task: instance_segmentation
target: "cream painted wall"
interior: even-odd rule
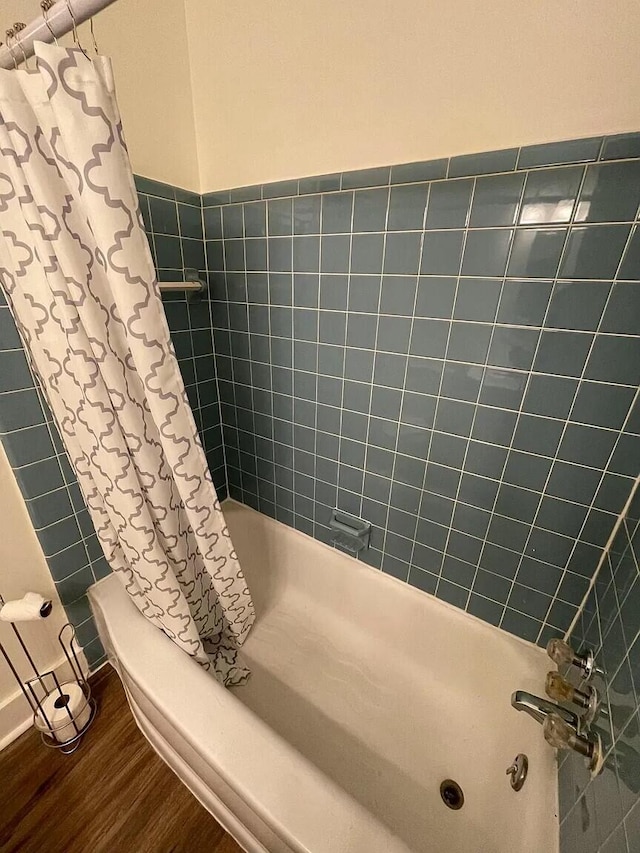
[[[28,591],[35,591],[54,601],[53,611],[46,620],[21,624],[20,630],[37,665],[46,670],[60,665],[62,653],[57,641],[57,635],[61,627],[67,621],[16,481],[3,449],[0,444],[0,592],[6,600],[20,598]],[[29,717],[28,705],[16,684],[4,659],[0,656],[0,748],[23,728]],[[34,675],[25,663],[19,646],[8,623],[0,622],[0,639],[24,678]]]
[[[138,174],[198,192],[200,186],[184,5],[183,0],[119,0],[96,17],[94,27],[100,51],[112,58],[123,124],[134,172]]]
[[[640,130],[639,66],[640,4],[637,0],[546,0],[524,3],[507,0],[457,0],[444,4],[429,0],[205,0],[185,0],[202,190],[207,191],[282,179],[606,133]]]
[[[94,27],[100,51],[112,58],[119,102],[133,170],[138,174],[198,192],[200,188],[184,5],[183,0],[119,0],[95,17]],[[0,29],[3,33],[15,20],[30,21],[39,13],[39,4],[33,0],[4,0],[0,6]],[[81,41],[87,50],[91,43],[87,24],[80,28]],[[71,36],[67,36],[63,43],[71,43]]]
[[[640,33],[640,4],[635,0],[538,0],[534,3],[515,3],[511,0],[457,0],[444,6],[431,0],[222,0],[119,0],[94,19],[100,50],[112,57],[124,125],[134,172],[196,191],[207,191],[308,175],[591,135],[640,129],[640,66],[636,59]],[[5,0],[0,11],[0,30],[19,19],[30,20],[38,7],[34,0]],[[85,24],[82,38],[90,44]]]

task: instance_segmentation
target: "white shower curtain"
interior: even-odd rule
[[[253,621],[254,609],[215,492],[169,336],[147,240],[143,230],[108,58],[87,58],[80,50],[36,44],[37,71],[0,71],[0,277],[18,327],[65,444],[105,554],[141,612],[190,655],[228,685],[240,683],[248,673],[235,659]]]

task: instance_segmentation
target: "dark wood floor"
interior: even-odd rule
[[[153,751],[135,725],[118,678],[110,667],[104,667],[91,684],[99,706],[98,716],[79,750],[67,757],[44,746],[33,729],[26,733],[0,754],[0,851],[27,853],[186,853],[242,853],[241,849],[203,808]]]

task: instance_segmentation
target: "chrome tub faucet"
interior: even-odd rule
[[[579,731],[580,725],[579,717],[574,712],[546,699],[538,697],[525,691],[519,690],[512,693],[511,702],[512,707],[519,711],[524,711],[539,723],[543,725],[547,717],[551,714],[556,714],[569,725]]]
[[[554,639],[547,645],[547,654],[560,666],[579,669],[582,677],[580,686],[576,687],[557,672],[548,672],[544,690],[551,699],[545,699],[521,690],[515,691],[511,697],[511,704],[514,709],[525,712],[542,726],[545,739],[554,749],[570,749],[584,756],[593,777],[602,770],[604,759],[600,735],[588,729],[597,715],[600,703],[597,689],[587,683],[594,673],[599,671],[595,665],[594,657],[591,651],[579,655],[564,641]],[[560,703],[565,701],[581,709],[579,714]]]

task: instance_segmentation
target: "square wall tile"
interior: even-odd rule
[[[353,232],[379,231],[385,231],[386,220],[389,197],[389,191],[386,187],[381,189],[361,190],[355,192],[354,199]]]
[[[527,370],[531,368],[539,337],[539,332],[534,329],[497,327],[494,332],[488,357],[488,364],[521,370]]]
[[[384,250],[384,234],[354,234],[352,241],[351,268],[351,273],[373,273],[377,272],[381,269]]]
[[[322,233],[347,233],[351,231],[352,227],[352,222],[354,195],[352,192],[343,192],[339,193],[332,193],[322,196]]]
[[[477,399],[479,394],[483,371],[477,365],[450,363],[445,364],[440,392],[445,397],[473,402]],[[434,448],[432,443],[432,453]]]
[[[400,276],[384,276],[382,283],[382,291],[380,303],[380,313],[385,314],[394,314],[408,316],[412,316],[414,307],[416,290],[416,283],[415,278]]]
[[[461,274],[471,276],[500,276],[504,275],[513,232],[508,229],[487,229],[476,231],[469,231],[464,249],[464,255]]]
[[[632,221],[636,216],[640,202],[640,160],[625,162],[598,163],[587,167],[585,178],[575,214],[575,222],[617,222]]]
[[[584,167],[576,167],[548,169],[533,171],[528,174],[519,219],[520,225],[535,225],[568,223],[571,218],[583,174]]]
[[[634,389],[619,386],[605,385],[584,380],[580,384],[578,391],[571,413],[571,421],[614,429],[620,429],[626,417],[634,397]]]
[[[462,278],[458,284],[454,310],[453,315],[455,319],[475,321],[491,322],[495,320],[497,308],[502,288],[501,282],[495,279],[473,278]]]
[[[34,381],[24,353],[21,348],[7,351],[0,351],[0,394],[5,392],[22,390],[30,388],[34,386]]]
[[[421,230],[423,226],[429,190],[428,184],[412,184],[414,185],[392,187],[390,196],[387,228],[393,231]]]
[[[458,275],[460,268],[460,263],[464,241],[464,231],[437,231],[425,233],[423,241],[422,257],[419,271],[423,274],[443,276],[453,276]]]
[[[578,379],[556,376],[551,376],[532,374],[530,378],[523,404],[523,410],[530,413],[563,419],[567,417],[572,406],[578,385]]]
[[[497,320],[500,324],[516,325],[541,326],[546,315],[553,283],[548,280],[507,279],[502,290]]]
[[[179,235],[177,206],[174,200],[170,200],[154,197],[149,197],[149,205],[153,232],[157,234],[175,235]]]
[[[628,337],[600,334],[595,337],[593,348],[589,356],[585,374],[585,378],[602,381],[636,386],[640,381],[640,340],[638,336]]]
[[[348,306],[349,310],[355,312],[378,313],[381,287],[381,277],[380,274],[376,275],[353,275],[349,277],[348,292]]]
[[[320,268],[323,273],[348,273],[350,265],[350,253],[351,243],[349,235],[328,235],[321,238],[321,253]]]
[[[611,279],[617,271],[630,230],[630,225],[602,225],[598,226],[577,226],[571,229],[559,273],[561,278],[599,279]]]
[[[601,332],[634,335],[638,332],[637,319],[640,315],[640,286],[631,283],[617,282],[613,287],[600,328]]]
[[[294,234],[316,234],[320,233],[320,225],[321,195],[311,195],[294,199],[293,206],[293,228]]]
[[[542,331],[533,369],[537,372],[578,377],[582,374],[593,340],[593,336],[589,334],[583,334],[575,332]]]
[[[591,330],[596,330],[599,326],[603,310],[609,296],[611,286],[611,282],[576,281],[560,281],[555,284],[549,308],[545,320],[545,326],[553,328]]]
[[[516,222],[525,175],[521,173],[494,175],[477,179],[469,223],[471,227],[511,226]]]
[[[248,237],[264,237],[267,235],[266,214],[266,202],[262,201],[258,201],[243,205],[244,215],[244,223],[245,235]],[[204,211],[205,225],[205,229],[207,233],[207,238],[211,237],[222,236],[215,233],[210,233],[206,223],[211,210],[216,210],[215,208],[211,209],[205,208]],[[213,231],[217,230],[214,226]]]
[[[418,270],[421,241],[421,235],[415,231],[405,233],[388,233],[386,237],[383,270],[385,274],[417,275]]]
[[[442,319],[451,317],[458,287],[456,278],[452,276],[448,277],[431,276],[420,276],[418,280],[415,310],[416,317],[442,318]],[[424,235],[426,240],[429,235]]]
[[[431,185],[426,221],[426,229],[459,228],[464,227],[467,223],[469,213],[468,212],[473,186],[473,180],[438,181]]]
[[[484,363],[488,351],[492,331],[490,326],[484,324],[455,322],[452,324],[447,353],[447,358],[456,361],[476,363]]]
[[[449,329],[449,324],[443,321],[419,318],[414,320],[410,332],[411,336],[410,353],[414,356],[423,356],[433,358],[443,358],[446,352]]]
[[[566,237],[566,229],[552,229],[531,228],[524,230],[519,230],[516,234],[509,264],[508,276],[512,277],[535,278],[551,278],[555,277]]]
[[[406,353],[408,350],[412,324],[410,318],[400,317],[380,316],[378,323],[378,330],[376,346],[378,350],[395,353]]]

